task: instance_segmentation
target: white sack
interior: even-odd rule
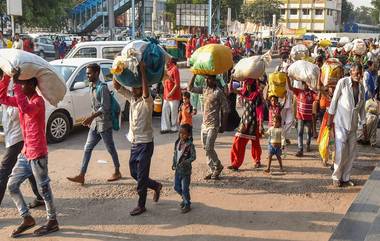
[[[305,82],[311,89],[316,90],[317,87],[320,74],[320,70],[318,66],[309,62],[303,60],[299,60],[289,66],[288,71],[288,75],[290,79],[301,81]]]
[[[308,56],[309,56],[309,49],[304,45],[302,44],[298,44],[292,48],[290,54],[291,59],[294,61],[301,60]]]
[[[65,82],[62,77],[55,69],[55,68],[46,61],[40,57],[34,54],[20,50],[16,49],[0,49],[0,67],[6,75],[12,76],[12,69],[16,68],[20,68],[20,75],[19,80],[25,80],[30,79],[34,77],[38,79],[38,89],[40,93],[51,105],[56,106],[64,97],[66,93],[66,87]]]
[[[360,39],[355,39],[353,42],[353,47],[352,52],[353,50],[354,54],[363,55],[365,54],[367,50],[366,43],[365,44],[364,40]]]
[[[121,55],[125,57],[134,56],[138,59],[139,63],[142,59],[142,56],[146,48],[149,43],[145,41],[141,40],[136,40],[128,43],[124,48],[121,53]]]
[[[258,79],[262,77],[264,75],[266,66],[271,62],[271,54],[269,50],[268,52],[261,56],[255,56],[247,58],[244,58],[237,63],[234,68],[233,71],[232,75],[233,79],[240,81],[244,81],[244,80],[249,78],[254,79]]]

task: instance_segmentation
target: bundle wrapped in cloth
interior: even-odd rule
[[[153,85],[161,82],[164,74],[165,64],[168,59],[170,59],[170,55],[162,48],[158,45],[158,41],[153,39],[149,39],[145,40],[139,40],[133,41],[126,45],[122,52],[121,56],[116,57],[113,64],[111,71],[115,78],[121,85],[129,87],[141,87],[141,74],[138,66],[141,61],[145,62],[146,68],[146,75],[149,85]]]
[[[332,42],[331,41],[327,39],[322,39],[324,40],[320,40],[318,45],[323,48],[324,48],[328,47],[332,45]]]
[[[360,39],[355,39],[353,42],[353,46],[352,50],[354,54],[360,55],[364,55],[367,51],[366,42],[365,44],[364,40]]]
[[[299,60],[290,65],[288,69],[288,75],[290,79],[301,81],[306,83],[310,89],[316,90],[317,88],[319,78],[320,74],[320,70],[318,66],[309,62],[303,60]]]
[[[233,67],[233,58],[231,49],[223,45],[219,44],[208,44],[208,45],[198,48],[192,55],[190,60],[191,70],[193,74],[204,75],[216,75],[225,73]]]
[[[348,53],[353,49],[354,45],[352,42],[348,42],[350,43],[346,43],[343,48],[344,48],[345,52]]]
[[[336,85],[339,79],[343,77],[344,72],[342,63],[336,58],[329,58],[323,65],[321,69],[322,73],[321,80],[324,86],[332,85]]]
[[[309,49],[303,44],[297,44],[291,49],[290,56],[293,61],[295,61],[303,59],[309,56]]]
[[[269,75],[269,79],[268,96],[276,96],[280,98],[284,98],[286,94],[286,88],[287,74],[283,72],[274,72]]]
[[[271,62],[271,53],[269,50],[268,52],[261,56],[255,56],[247,58],[241,59],[234,67],[232,75],[233,79],[240,81],[244,81],[244,80],[249,78],[252,79],[258,79],[262,77],[264,75],[266,66]]]
[[[56,70],[55,68],[46,61],[40,57],[36,55],[22,50],[14,49],[0,49],[0,67],[6,75],[13,77],[12,70],[18,68],[20,69],[20,73],[19,80],[27,80],[35,77],[38,81],[38,91],[51,105],[56,106],[64,97],[66,93],[66,87],[65,82],[60,74]]]

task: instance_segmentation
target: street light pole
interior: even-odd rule
[[[212,33],[212,0],[209,0],[208,19],[208,35],[210,36]]]
[[[135,0],[132,0],[131,4],[132,10],[132,39],[135,39]]]
[[[114,34],[115,22],[114,11],[114,7],[113,0],[108,0],[108,24],[110,36],[111,40],[114,40]]]

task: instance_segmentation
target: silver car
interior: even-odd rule
[[[43,58],[50,57],[56,57],[56,54],[53,42],[48,36],[38,36],[40,37],[36,37],[33,39],[34,45],[34,53],[38,55]]]

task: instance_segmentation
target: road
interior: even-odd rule
[[[376,164],[380,159],[380,149],[359,146],[359,159],[354,163],[353,178],[359,185],[354,187],[338,189],[331,186],[331,171],[320,163],[315,141],[312,142],[312,152],[306,153],[304,158],[296,158],[296,129],[292,130],[292,143],[286,150],[287,156],[284,160],[286,175],[279,175],[277,162],[273,163],[273,176],[263,174],[267,156],[266,139],[261,140],[263,151],[262,160],[264,168],[254,169],[250,154],[250,145],[247,146],[246,160],[238,173],[224,169],[221,181],[206,181],[202,179],[207,172],[206,157],[201,145],[200,134],[201,116],[197,114],[194,118],[194,142],[196,146],[197,158],[193,165],[191,190],[193,209],[189,214],[181,214],[178,207],[181,198],[173,191],[173,172],[171,168],[174,142],[177,138],[176,134],[160,135],[160,118],[153,118],[155,146],[151,169],[151,177],[161,182],[164,186],[160,202],[156,204],[152,202],[152,192],[148,193],[147,212],[138,217],[130,217],[128,213],[137,203],[136,184],[129,174],[128,162],[131,147],[125,137],[129,123],[123,123],[120,131],[113,133],[121,164],[122,180],[112,183],[105,182],[113,170],[112,160],[101,142],[94,151],[84,186],[74,184],[67,181],[66,177],[78,174],[80,168],[87,132],[87,128],[76,128],[64,143],[49,145],[49,170],[61,231],[39,239],[58,241],[75,240],[121,240],[166,241],[170,240],[183,241],[260,241],[311,240],[320,241],[327,240],[361,188]],[[20,221],[17,210],[7,193],[0,209],[0,240],[10,240],[8,236]],[[225,168],[229,165],[229,158],[234,132],[219,134],[215,148]],[[31,210],[40,225],[44,221],[45,213],[43,209]],[[25,183],[21,188],[27,201],[31,201],[32,195],[29,184]],[[182,78],[187,80],[191,76],[189,70],[181,70]],[[24,240],[37,240],[30,237],[32,231],[27,231]],[[4,148],[0,146],[0,153],[4,153]]]

